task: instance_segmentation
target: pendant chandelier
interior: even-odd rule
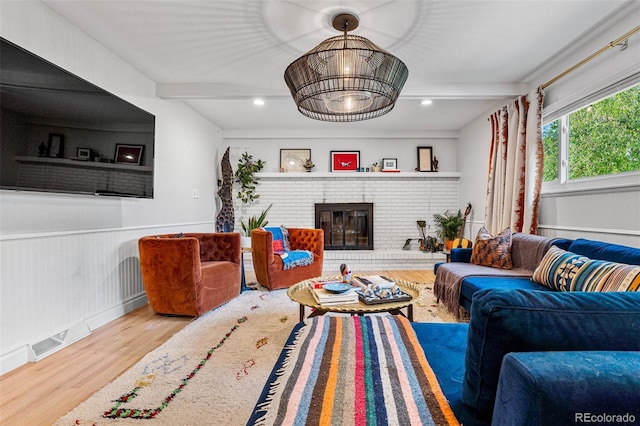
[[[402,61],[363,37],[347,34],[357,28],[359,23],[357,18],[350,14],[340,14],[333,18],[333,27],[344,34],[324,41],[288,66],[284,75],[286,83],[300,112],[309,118],[332,122],[348,122],[366,120],[384,115],[392,109],[408,76],[408,69]]]

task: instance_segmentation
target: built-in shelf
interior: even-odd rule
[[[106,169],[114,169],[135,172],[144,172],[151,173],[153,169],[149,166],[143,166],[123,164],[108,163],[87,161],[68,159],[48,157],[15,156],[17,161],[25,163],[42,163],[53,164],[63,166],[67,166]]]
[[[459,178],[462,174],[458,172],[265,172],[261,173],[256,173],[255,177],[262,178],[277,178],[290,179],[307,178],[311,179],[318,178],[339,178],[352,179],[387,178],[391,179],[396,178],[410,178],[423,179],[446,178]]]

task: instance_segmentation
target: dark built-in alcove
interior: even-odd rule
[[[315,204],[315,227],[324,230],[324,250],[373,250],[373,203],[323,203],[321,204]]]

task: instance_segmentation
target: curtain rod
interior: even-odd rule
[[[640,26],[638,26],[633,29],[617,39],[611,42],[596,52],[581,61],[540,86],[543,89],[554,83],[558,80],[577,69],[578,68],[601,54],[609,49],[614,47],[638,32],[640,32]]]

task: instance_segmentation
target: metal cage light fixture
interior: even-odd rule
[[[284,73],[285,81],[300,112],[309,118],[332,122],[348,122],[365,120],[381,116],[392,110],[408,75],[408,69],[402,61],[363,37],[347,34],[358,27],[359,21],[353,14],[339,14],[333,18],[333,27],[344,34],[324,41],[288,66]]]

